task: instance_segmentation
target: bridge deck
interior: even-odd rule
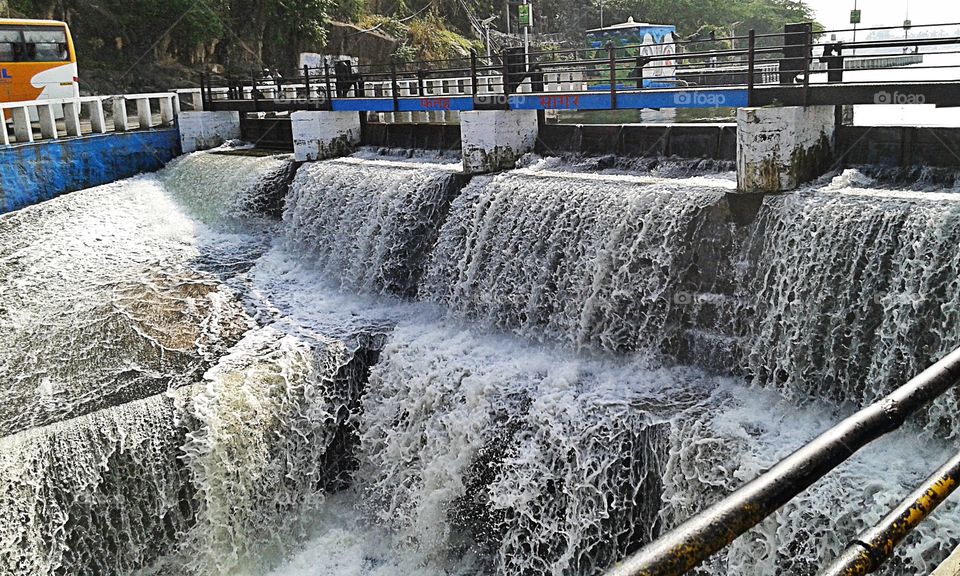
[[[438,112],[504,109],[517,110],[580,110],[717,108],[777,105],[858,105],[920,103],[946,107],[960,107],[960,82],[934,82],[850,83],[837,84],[817,83],[805,87],[801,85],[757,85],[752,91],[746,86],[670,89],[623,90],[612,94],[608,91],[556,91],[513,94],[506,97],[502,94],[450,95],[415,97],[368,97],[334,98],[328,105],[323,98],[305,99],[242,99],[214,100],[208,105],[215,110],[237,110],[241,112],[275,112],[305,110],[323,110],[367,112]]]

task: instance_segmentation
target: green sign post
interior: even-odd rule
[[[850,17],[850,24],[861,24],[861,10],[857,9],[853,9],[855,10],[851,10]]]
[[[533,27],[533,16],[532,5],[527,4],[523,4],[519,6],[519,25],[527,27]]]

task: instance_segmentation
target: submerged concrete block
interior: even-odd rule
[[[746,193],[770,193],[791,190],[806,182],[816,179],[828,170],[833,162],[835,122],[834,106],[811,106],[806,107],[754,108],[742,108],[737,111],[737,163],[738,191]]]
[[[240,120],[239,111],[201,111],[199,112],[182,112],[178,119],[182,150],[186,153],[214,148],[229,140],[241,138]]]
[[[355,112],[311,111],[299,111],[291,114],[291,122],[295,159],[299,161],[313,161],[346,155],[352,152],[353,147],[360,144],[361,136],[360,115]]]
[[[460,113],[463,166],[464,173],[476,174],[513,168],[516,162],[522,155],[532,151],[536,144],[538,133],[538,122],[536,110],[515,110],[511,111],[470,111]]]

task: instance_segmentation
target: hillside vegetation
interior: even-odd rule
[[[158,89],[195,83],[199,69],[215,66],[236,74],[269,68],[291,69],[300,51],[325,51],[331,22],[353,23],[360,38],[349,44],[362,51],[364,33],[389,37],[395,56],[406,59],[457,57],[483,45],[471,25],[471,14],[479,20],[497,14],[493,27],[504,32],[506,2],[486,0],[8,0],[6,12],[14,16],[67,20],[76,40],[84,90],[102,92],[135,89]],[[608,24],[634,17],[638,21],[676,24],[681,36],[707,36],[712,30],[720,37],[754,28],[760,33],[781,31],[783,23],[810,19],[808,10],[793,0],[604,0],[604,21]],[[559,34],[576,42],[586,29],[600,26],[599,3],[582,0],[532,0],[536,16],[535,34]],[[515,6],[511,21],[515,24]]]

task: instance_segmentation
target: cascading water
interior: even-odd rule
[[[2,454],[3,515],[0,524],[0,574],[123,574],[157,563],[162,569],[181,574],[181,567],[170,560],[188,558],[202,566],[217,539],[230,491],[212,492],[211,485],[222,485],[230,474],[216,475],[216,454],[230,451],[215,439],[219,403],[232,389],[224,385],[210,400],[212,382],[236,381],[230,369],[244,353],[249,370],[234,386],[238,394],[221,412],[239,409],[248,380],[263,414],[259,422],[248,421],[246,434],[258,423],[263,436],[314,427],[333,439],[319,450],[333,461],[337,442],[349,444],[337,431],[349,415],[337,407],[357,405],[354,381],[361,381],[366,356],[329,342],[295,345],[282,338],[261,334],[231,286],[262,252],[264,223],[250,222],[251,233],[238,233],[239,220],[263,195],[275,197],[290,162],[269,158],[228,157],[220,163],[204,154],[185,157],[158,177],[146,177],[70,195],[0,218],[3,237],[3,363],[4,388]],[[296,485],[288,475],[289,490],[283,494],[272,485],[270,491],[293,507],[318,489],[309,478]],[[264,471],[294,456],[295,443],[259,454]],[[224,205],[235,221],[199,219],[203,206]],[[206,176],[193,183],[188,175],[220,169],[221,179]],[[333,422],[316,421],[321,409],[332,403]],[[316,388],[328,382],[344,399]],[[213,565],[230,565],[223,551]],[[198,384],[211,366],[206,385]],[[262,351],[276,341],[275,351]]]
[[[522,170],[475,180],[457,200],[432,257],[422,291],[425,297],[446,305],[460,315],[531,336],[566,340],[577,346],[598,346],[613,350],[656,348],[672,337],[670,326],[679,308],[673,298],[690,282],[701,282],[696,253],[683,248],[712,237],[712,230],[706,230],[712,208],[723,200],[723,189],[650,179]]]
[[[356,160],[348,159],[309,165],[298,171],[284,216],[288,236],[299,249],[306,249],[316,260],[318,267],[343,288],[361,292],[408,294],[415,293],[422,270],[423,263],[433,246],[437,231],[437,223],[443,220],[452,199],[459,189],[462,178],[457,173],[458,165],[440,165]]]
[[[463,327],[403,321],[397,326],[372,373],[364,401],[359,471],[349,498],[364,520],[357,523],[329,522],[343,512],[323,509],[305,552],[274,572],[276,576],[316,573],[337,575],[403,573],[497,575],[526,574],[591,574],[748,480],[833,423],[832,411],[822,402],[802,411],[775,393],[743,388],[733,381],[682,368],[654,368],[641,358],[574,358],[559,348],[537,349],[503,336],[481,335]],[[909,432],[880,443],[834,473],[736,543],[712,562],[704,574],[813,574],[824,558],[837,554],[865,523],[873,522],[918,480],[932,461],[939,461],[947,452],[937,447],[917,449]],[[960,525],[951,516],[950,507],[924,526],[885,573],[894,574],[931,568],[948,550],[940,548],[960,533]],[[327,557],[335,547],[336,563]]]
[[[953,197],[829,185],[756,203],[730,196],[729,177],[629,176],[551,161],[467,183],[449,164],[350,158],[293,167],[289,159],[217,153],[186,156],[160,174],[69,195],[0,219],[0,339],[31,353],[0,352],[0,372],[15,384],[4,388],[0,441],[0,574],[322,574],[328,576],[592,575],[752,477],[835,422],[851,404],[866,403],[956,343],[956,229]],[[915,441],[916,429],[879,441],[710,561],[701,574],[812,574],[945,457],[944,445]],[[960,530],[949,505],[900,548],[885,574],[922,572],[944,557]],[[952,432],[951,402],[933,420]]]
[[[194,236],[194,222],[180,211],[155,178],[142,178],[67,196],[0,218],[0,323],[0,376],[5,384],[0,391],[0,436],[150,395],[195,381],[214,358],[229,348],[247,328],[241,308],[231,295],[219,289],[211,276],[193,268],[190,262],[205,251]]]
[[[0,573],[7,575],[72,574],[126,574],[146,565],[173,548],[178,536],[192,524],[195,506],[187,472],[178,454],[186,438],[178,416],[175,397],[161,394],[103,409],[76,418],[0,438],[0,552]]]
[[[957,195],[844,187],[824,189],[767,199],[741,255],[752,270],[743,284],[753,321],[744,329],[751,339],[744,359],[756,384],[775,387],[798,399],[821,398],[865,404],[875,401],[903,382],[905,375],[915,375],[960,344],[960,199]],[[937,404],[932,420],[956,421],[955,401]]]

